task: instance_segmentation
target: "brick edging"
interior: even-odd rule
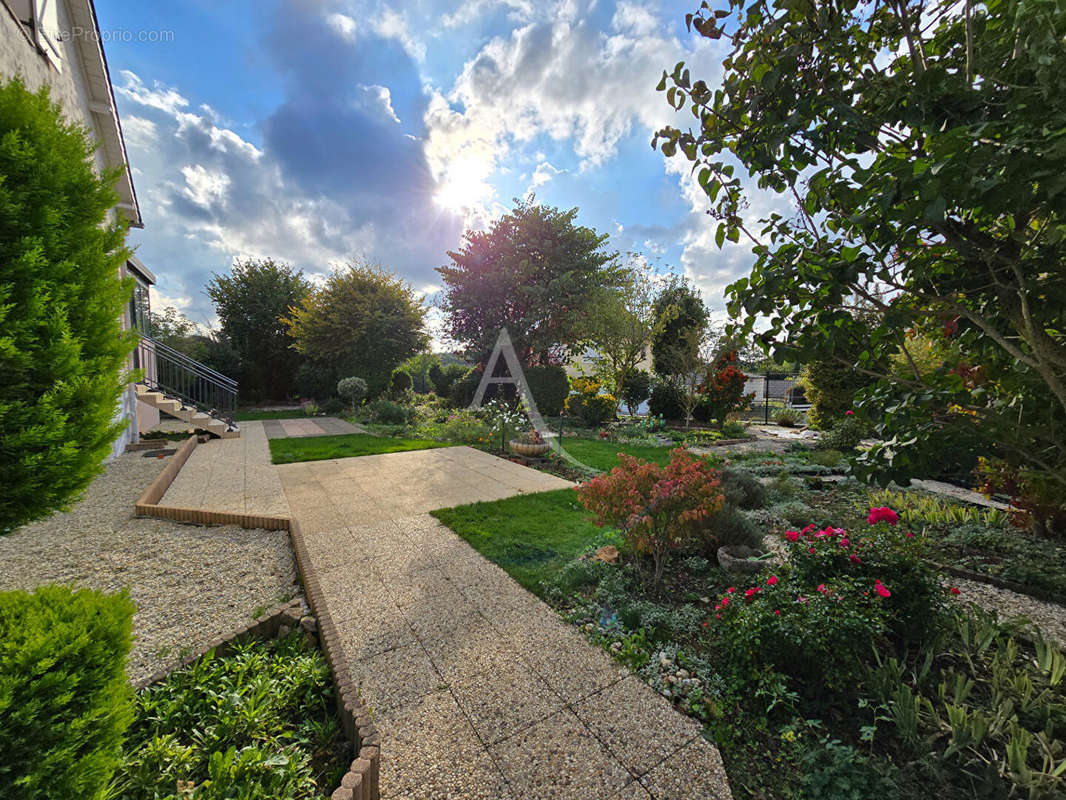
[[[252,639],[260,640],[277,638],[278,632],[283,624],[294,628],[298,627],[302,614],[302,601],[298,598],[276,606],[258,619],[251,621],[223,636],[215,638],[194,652],[175,661],[134,684],[135,691],[140,691],[164,680],[173,672],[189,665],[202,657],[212,650],[219,656],[227,655],[235,645]]]
[[[290,520],[287,516],[254,514],[175,506],[164,506],[159,503],[198,444],[198,437],[192,436],[181,445],[170,461],[140,496],[134,506],[135,515],[144,516],[200,525],[235,525],[249,529],[290,530]]]
[[[338,630],[326,606],[323,593],[308,552],[299,523],[293,518],[289,528],[298,567],[303,580],[305,596],[317,620],[321,645],[331,669],[338,694],[338,708],[344,728],[356,747],[356,756],[338,788],[331,794],[331,800],[379,800],[379,782],[381,737],[367,708],[363,703],[344,657]]]

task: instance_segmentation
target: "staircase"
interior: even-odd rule
[[[134,368],[143,371],[144,378],[136,385],[138,399],[168,414],[221,438],[238,438],[241,431],[232,418],[237,398],[237,382],[231,379],[163,343],[143,335],[134,353]]]

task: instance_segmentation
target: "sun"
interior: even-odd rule
[[[434,195],[435,203],[445,209],[458,212],[464,212],[478,205],[493,195],[493,187],[485,181],[492,168],[479,159],[468,157],[462,157],[449,165]]]

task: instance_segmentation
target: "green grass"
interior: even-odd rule
[[[540,582],[549,578],[566,564],[586,550],[603,532],[589,520],[590,516],[580,504],[573,489],[562,489],[548,492],[520,495],[495,502],[480,502],[432,512],[435,517],[454,531],[484,556],[504,569],[527,590],[539,595],[541,590]]]
[[[285,419],[301,419],[306,417],[301,409],[294,409],[281,411],[273,410],[239,409],[234,412],[233,417],[235,421],[251,421]]]
[[[332,459],[445,447],[450,445],[423,439],[408,439],[380,437],[368,434],[345,434],[341,435],[298,438],[274,439],[269,442],[273,464],[279,464]]]
[[[562,442],[564,449],[581,462],[598,470],[608,471],[618,464],[617,453],[623,453],[663,465],[669,461],[669,454],[675,446],[633,445],[616,443],[611,441],[587,438],[564,438]]]

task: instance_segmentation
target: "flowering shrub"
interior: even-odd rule
[[[588,378],[578,377],[571,380],[571,393],[565,401],[565,409],[568,416],[581,419],[588,427],[596,427],[613,418],[616,411],[617,402],[613,395],[600,393],[602,387],[600,383]]]
[[[744,394],[747,376],[736,367],[737,354],[735,350],[720,354],[709,367],[703,381],[698,388],[697,419],[701,421],[718,420],[720,424],[725,421],[728,414],[747,407],[754,398],[754,393]]]
[[[822,682],[831,688],[843,687],[875,647],[891,635],[909,639],[922,639],[940,615],[943,594],[933,573],[920,558],[922,544],[917,537],[894,526],[891,508],[871,509],[869,528],[853,534],[832,525],[820,530],[814,525],[784,533],[789,550],[789,561],[779,572],[752,585],[730,588],[716,605],[710,629],[727,661],[740,671],[768,666],[800,680],[800,687],[815,688]]]
[[[615,525],[621,530],[628,546],[634,553],[650,555],[654,562],[653,587],[658,588],[668,554],[681,546],[722,507],[724,500],[717,472],[704,460],[695,458],[682,447],[672,451],[669,463],[665,467],[619,453],[619,466],[577,487],[578,497],[587,510],[595,514],[597,525]]]
[[[478,416],[477,412],[463,409],[452,411],[447,414],[443,420],[433,419],[419,422],[416,428],[417,436],[444,442],[472,444],[482,444],[488,442],[492,436],[489,425]]]

